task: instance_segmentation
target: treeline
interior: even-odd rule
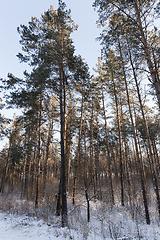
[[[77,27],[71,17],[70,11],[66,9],[65,3],[60,0],[57,11],[52,7],[41,15],[40,19],[33,17],[27,26],[21,24],[18,30],[21,40],[22,52],[17,55],[20,61],[28,64],[31,68],[30,72],[24,71],[24,77],[21,79],[10,73],[7,79],[1,79],[3,93],[5,93],[7,107],[22,109],[22,115],[14,118],[11,122],[0,115],[1,138],[7,137],[9,142],[0,152],[0,172],[1,176],[0,189],[2,195],[8,192],[19,192],[22,198],[34,201],[36,209],[40,201],[50,195],[51,185],[55,185],[56,202],[56,215],[62,215],[62,226],[67,226],[67,194],[72,197],[72,203],[76,204],[76,194],[81,192],[82,187],[84,190],[88,212],[88,221],[90,221],[89,202],[97,197],[101,202],[106,201],[111,205],[116,204],[117,200],[121,202],[121,206],[128,205],[131,210],[135,207],[139,198],[144,207],[146,223],[150,225],[150,214],[149,207],[152,201],[156,202],[158,215],[160,215],[159,174],[159,160],[160,120],[158,111],[160,104],[160,89],[159,70],[160,58],[159,31],[154,25],[150,26],[151,16],[158,16],[159,7],[155,1],[95,1],[93,5],[99,13],[99,24],[103,28],[100,38],[102,49],[102,53],[95,70],[95,76],[90,75],[88,65],[81,56],[76,56],[71,34]],[[155,111],[147,106],[148,93],[143,92],[142,84],[145,79],[150,82],[150,96],[155,95]]]

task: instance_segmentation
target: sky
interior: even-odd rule
[[[21,46],[19,42],[20,38],[16,28],[21,24],[27,25],[31,18],[31,16],[40,17],[43,12],[49,9],[50,5],[53,5],[54,9],[57,9],[58,4],[58,0],[4,0],[6,1],[1,1],[0,6],[1,11],[0,18],[0,28],[1,32],[0,45],[0,78],[6,78],[9,72],[13,74],[18,77],[22,77],[22,74],[26,67],[26,64],[19,63],[19,61],[16,56],[18,52],[21,52]],[[95,40],[99,35],[100,32],[96,25],[96,21],[98,17],[92,6],[94,0],[65,0],[67,8],[71,9],[71,15],[76,24],[80,25],[79,26],[78,30],[73,33],[72,36],[76,50],[75,54],[77,55],[80,54],[85,60],[89,65],[92,73],[93,73],[92,68],[97,64],[97,59],[100,55],[100,44]]]
[[[6,79],[8,73],[12,73],[19,78],[23,77],[23,73],[27,68],[27,64],[20,63],[16,56],[21,50],[21,46],[19,42],[20,37],[17,31],[17,27],[21,24],[27,25],[33,15],[34,16],[40,18],[41,14],[49,9],[51,4],[56,10],[58,6],[58,0],[6,0],[4,1],[0,1],[0,7],[1,11],[0,18],[0,29],[1,33],[0,42],[0,78]],[[95,39],[100,35],[100,31],[97,27],[96,22],[98,20],[98,16],[97,12],[93,9],[92,5],[95,0],[65,0],[68,9],[71,9],[71,15],[76,24],[80,25],[79,26],[78,30],[73,33],[72,36],[76,50],[75,54],[77,55],[80,54],[85,60],[89,65],[91,74],[94,74],[93,68],[96,67],[97,61],[100,54],[100,43]],[[12,117],[15,110],[11,110],[11,109],[7,111],[3,109],[2,112],[6,117]],[[17,109],[15,113],[18,113]],[[0,97],[2,97],[1,93]]]

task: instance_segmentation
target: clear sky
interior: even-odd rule
[[[43,12],[49,9],[50,5],[53,5],[54,9],[57,9],[58,4],[58,0],[4,0],[6,1],[1,1],[0,6],[1,11],[0,16],[0,28],[1,32],[0,43],[0,77],[5,79],[9,71],[11,73],[18,77],[23,77],[22,72],[26,69],[26,64],[19,63],[19,61],[15,54],[21,51],[21,46],[19,43],[20,38],[17,32],[17,27],[21,24],[27,25],[31,18],[31,16],[40,17]],[[67,8],[71,9],[71,15],[76,24],[80,25],[79,26],[78,30],[73,33],[72,36],[76,50],[76,55],[80,54],[86,61],[89,65],[91,73],[93,73],[92,68],[95,67],[98,58],[100,54],[100,47],[99,43],[94,39],[99,36],[99,31],[96,25],[96,21],[98,17],[97,13],[93,10],[92,4],[94,0],[65,0]]]

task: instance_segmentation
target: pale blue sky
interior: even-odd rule
[[[0,6],[1,11],[0,18],[0,28],[1,32],[0,43],[0,77],[5,78],[9,72],[13,73],[16,77],[23,77],[22,72],[26,69],[26,64],[21,64],[16,56],[17,53],[21,51],[21,46],[19,43],[19,35],[17,32],[17,27],[21,24],[27,25],[30,20],[32,16],[40,17],[41,13],[49,9],[51,4],[57,10],[58,0],[4,0],[6,1],[1,1]],[[97,64],[97,59],[100,55],[100,47],[99,42],[95,42],[95,38],[99,36],[100,31],[97,29],[96,22],[98,18],[97,14],[94,10],[92,6],[93,0],[65,0],[67,7],[71,9],[71,14],[73,19],[79,26],[78,30],[74,32],[72,36],[76,50],[76,55],[80,54],[86,61],[89,65],[92,73],[93,73],[92,68]]]

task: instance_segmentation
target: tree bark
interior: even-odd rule
[[[37,161],[36,177],[36,192],[35,205],[36,209],[38,207],[39,195],[39,191],[40,175],[40,168],[41,152],[41,132],[42,116],[42,96],[40,96],[40,100],[38,101],[40,101],[39,114],[39,119],[38,134],[38,146]]]
[[[62,204],[62,227],[64,227],[68,225],[67,210],[67,205],[66,186],[66,95],[65,90],[66,92],[65,85],[65,79],[63,67],[61,65],[60,72],[60,116],[61,134],[61,180],[60,184],[61,188]]]

